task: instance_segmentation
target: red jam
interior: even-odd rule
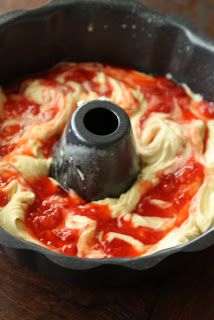
[[[97,225],[97,233],[102,232],[102,239],[100,242],[96,236],[91,248],[100,250],[109,256],[120,257],[131,257],[138,256],[139,252],[130,245],[119,239],[115,239],[110,242],[106,240],[106,235],[110,232],[114,232],[134,237],[146,245],[151,245],[156,243],[162,239],[172,228],[177,227],[188,217],[188,210],[190,201],[203,182],[204,176],[202,164],[190,161],[181,168],[170,174],[162,176],[158,185],[151,189],[143,196],[138,205],[135,212],[143,216],[153,216],[169,218],[176,218],[167,230],[162,231],[158,231],[151,228],[143,227],[135,228],[130,221],[126,221],[123,217],[119,218],[112,218],[108,206],[92,203],[79,205],[80,200],[74,197],[69,196],[59,186],[55,184],[48,178],[41,179],[32,185],[33,192],[36,194],[36,201],[30,208],[26,216],[26,224],[28,229],[38,239],[45,244],[63,253],[71,255],[76,255],[77,251],[77,244],[80,232],[66,228],[64,222],[65,218],[64,213],[67,208],[72,215],[82,215],[96,221]],[[150,202],[153,199],[158,199],[169,203],[169,208],[162,209]]]
[[[38,239],[42,242],[46,244],[50,243],[51,247],[59,248],[63,246],[64,242],[56,234],[55,236],[56,230],[55,229],[60,226],[61,228],[61,234],[64,227],[64,219],[63,210],[72,208],[78,205],[83,202],[76,196],[69,196],[60,186],[55,183],[48,177],[45,177],[31,183],[29,182],[32,190],[36,196],[36,199],[32,206],[31,205],[25,218],[26,220],[26,225],[29,231]]]
[[[180,121],[196,119],[197,117],[190,109],[191,102],[191,98],[187,95],[183,87],[180,86],[165,78],[161,77],[155,77],[149,84],[143,85],[142,83],[142,91],[148,103],[148,107],[141,120],[142,125],[145,120],[149,117],[152,112],[160,112],[170,114],[174,112],[176,107],[180,107],[182,114],[180,120],[179,118],[176,120]]]
[[[8,202],[8,197],[6,193],[0,190],[0,207],[4,207]]]
[[[171,218],[176,217],[174,226],[179,226],[188,216],[188,207],[189,203],[199,188],[202,184],[204,179],[204,173],[203,166],[199,163],[191,161],[188,162],[181,168],[172,173],[166,175],[162,175],[159,182],[157,186],[148,191],[142,198],[139,203],[135,212],[143,216],[153,216],[167,218]],[[161,206],[156,205],[151,201],[156,199],[169,203],[168,207],[161,208]]]
[[[16,146],[16,144],[7,144],[9,145],[5,144],[7,145],[0,145],[0,157],[2,157],[8,154],[14,150]]]
[[[131,221],[120,218],[112,218],[109,206],[92,203],[86,204],[75,195],[69,195],[60,187],[47,177],[28,183],[37,198],[26,214],[25,223],[28,230],[33,236],[52,249],[70,255],[77,255],[77,245],[80,234],[80,230],[71,229],[65,226],[66,215],[81,215],[93,219],[97,225],[95,237],[91,246],[91,250],[98,250],[106,256],[119,257],[134,257],[142,254],[147,251],[147,246],[156,244],[174,228],[179,226],[188,218],[190,202],[203,182],[204,178],[203,166],[191,158],[185,165],[174,172],[167,174],[160,174],[158,185],[150,188],[142,197],[133,213],[146,217],[151,216],[171,219],[171,223],[163,231],[145,227],[134,227]],[[127,69],[117,68],[105,65],[91,64],[91,68],[85,68],[83,63],[73,68],[68,64],[63,64],[41,76],[43,85],[53,89],[60,84],[63,93],[72,92],[72,87],[66,82],[73,81],[84,85],[84,92],[94,91],[101,96],[110,97],[114,91],[108,77],[121,81],[127,90],[137,88],[143,93],[147,103],[147,109],[141,120],[141,129],[152,112],[160,112],[168,114],[171,118],[178,107],[180,111],[177,122],[190,121],[194,119],[203,119],[205,122],[210,119],[214,119],[214,104],[204,101],[193,103],[183,87],[163,77],[152,77]],[[23,121],[19,124],[10,126],[0,131],[0,156],[5,156],[24,143],[24,139],[13,139],[21,135],[25,127],[25,119],[32,121],[39,118],[42,122],[47,122],[56,118],[59,111],[57,104],[44,111],[40,111],[40,106],[26,98],[20,88],[13,91],[20,96],[16,100],[10,91],[4,91],[7,98],[4,108],[4,119],[14,119],[18,118]],[[146,249],[140,252],[123,240],[115,238],[109,242],[106,235],[110,232],[124,234],[142,242]],[[46,159],[51,156],[54,144],[58,141],[60,133],[44,143],[40,141],[41,145],[40,150]],[[0,206],[4,206],[9,201],[3,189],[5,183],[9,183],[10,177],[5,180],[0,180]],[[99,71],[103,71],[107,75],[105,87],[93,80]],[[134,106],[132,111],[127,107],[126,111],[131,114],[138,110],[137,98],[133,95]],[[63,84],[58,82],[57,77],[64,73]],[[21,153],[32,155],[27,146]],[[206,145],[207,134],[206,136],[204,145]],[[100,237],[96,236],[101,233]]]
[[[7,100],[4,105],[4,109],[3,120],[18,119],[19,123],[15,124],[7,125],[0,130],[0,158],[8,154],[13,151],[20,140],[25,126],[29,120],[29,118],[32,118],[38,115],[40,110],[40,106],[30,101],[23,95],[19,95],[19,98],[12,97],[10,92],[5,91],[6,97],[7,95]]]
[[[204,117],[208,119],[214,119],[214,103],[212,102],[205,101],[203,100],[200,104],[198,110],[200,114]]]
[[[126,234],[134,235],[135,231],[132,225],[123,219],[120,220],[111,218],[110,211],[108,206],[91,203],[83,205],[79,199],[67,195],[60,187],[55,184],[48,178],[43,178],[32,185],[33,192],[36,194],[36,201],[29,209],[28,213],[26,215],[26,225],[29,231],[38,239],[45,244],[64,253],[71,255],[77,255],[77,244],[79,237],[79,231],[66,228],[64,220],[66,218],[64,214],[65,209],[69,209],[69,212],[73,215],[82,215],[96,221],[97,225],[97,232],[102,231],[103,233],[103,241],[100,243],[96,237],[92,246],[95,249],[100,249],[108,255],[115,256],[128,257],[137,256],[138,252],[134,248],[123,241],[114,239],[110,245],[105,239],[105,235],[109,232],[118,232]]]
[[[88,70],[83,68],[79,68],[77,69],[71,70],[69,73],[69,70],[66,74],[65,81],[73,81],[81,84],[82,83],[86,81],[93,81],[91,80],[95,77],[96,73],[93,71]]]
[[[97,69],[101,69],[99,67],[95,67],[94,70],[89,70],[80,64],[76,67],[72,68],[69,64],[63,63],[65,64],[60,64],[58,65],[54,68],[46,73],[42,75],[45,79],[46,80],[51,81],[55,81],[57,77],[63,73],[65,73],[65,81],[74,81],[81,84],[82,83],[86,81],[91,81],[94,77],[96,75]],[[96,64],[93,65],[96,66]]]
[[[34,116],[38,114],[40,111],[40,106],[34,102],[30,101],[23,95],[19,95],[19,98],[17,99],[13,98],[9,95],[7,100],[4,106],[5,113],[5,117],[8,118],[15,118],[21,115],[25,114],[25,117],[27,113]]]

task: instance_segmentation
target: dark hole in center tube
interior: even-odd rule
[[[96,108],[87,112],[83,119],[86,129],[92,133],[98,135],[107,135],[113,133],[118,127],[118,119],[117,117],[112,111],[105,108]]]

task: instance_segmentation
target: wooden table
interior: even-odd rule
[[[0,320],[61,320],[65,319],[74,320],[159,320],[214,320],[214,246],[196,255],[186,267],[176,274],[167,278],[151,283],[139,283],[138,287],[116,288],[83,288],[47,279],[38,274],[27,271],[13,264],[4,254],[0,252]],[[209,35],[214,37],[214,0],[142,0],[151,7],[164,12],[176,12],[190,18],[193,22],[197,23],[198,27]],[[31,8],[46,2],[42,0],[0,0],[0,8],[1,12],[16,8],[26,7]]]

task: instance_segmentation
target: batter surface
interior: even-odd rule
[[[132,70],[94,63],[64,63],[41,75],[24,81],[15,87],[1,89],[0,94],[0,225],[13,236],[36,243],[58,252],[75,256],[93,258],[116,257],[134,257],[152,253],[159,250],[187,242],[203,233],[214,225],[214,103],[205,101],[200,95],[194,95],[188,87],[179,85],[166,78],[149,76]],[[53,145],[60,137],[67,122],[80,101],[89,101],[104,97],[124,108],[131,119],[137,150],[142,161],[142,169],[135,184],[117,199],[105,199],[87,204],[72,191],[68,194],[49,175]]]

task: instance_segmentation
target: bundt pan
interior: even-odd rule
[[[214,100],[214,45],[202,36],[198,35],[195,31],[180,19],[158,14],[150,11],[137,1],[127,0],[52,0],[42,7],[31,11],[14,11],[0,17],[0,64],[1,84],[10,83],[16,79],[48,68],[60,61],[102,61],[118,65],[131,67],[144,72],[163,75],[170,73],[176,81],[186,83],[194,91],[203,95],[206,99]],[[76,281],[84,283],[106,283],[116,285],[131,283],[150,276],[162,275],[175,269],[197,252],[210,246],[214,243],[214,230],[209,230],[201,236],[185,244],[157,252],[149,256],[127,259],[118,258],[110,259],[89,259],[66,256],[27,242],[19,240],[0,229],[0,241],[2,250],[18,263],[32,269],[48,275],[68,281]]]

